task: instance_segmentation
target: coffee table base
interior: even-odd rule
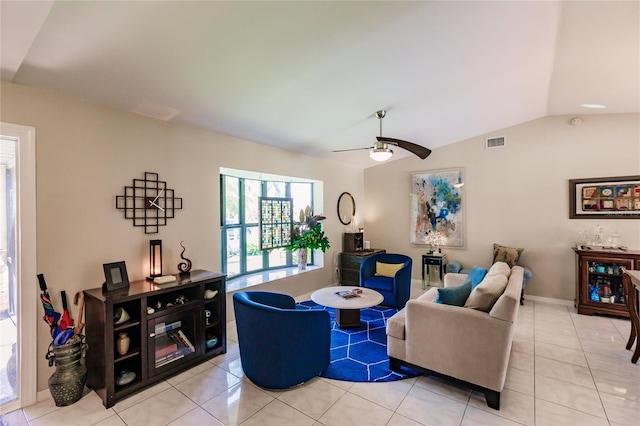
[[[336,309],[336,322],[340,328],[356,328],[360,327],[360,309]]]

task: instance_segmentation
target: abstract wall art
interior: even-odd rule
[[[454,168],[415,173],[411,175],[411,216],[410,243],[420,245],[429,244],[429,234],[436,233],[445,236],[446,242],[440,247],[461,248],[466,248],[464,197],[464,177],[462,168]]]

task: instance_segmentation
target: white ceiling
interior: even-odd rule
[[[505,2],[501,1],[434,2],[364,1],[273,2],[267,1],[133,2],[1,1],[1,79],[19,84],[59,91],[120,109],[205,128],[249,140],[368,167],[377,164],[368,158],[367,150],[333,154],[331,150],[370,147],[380,131],[374,111],[388,109],[383,125],[383,136],[409,140],[431,149],[547,115],[640,112],[640,1]],[[596,111],[579,106],[585,103],[605,104],[608,108]],[[395,158],[411,155],[397,147]]]

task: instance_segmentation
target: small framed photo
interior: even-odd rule
[[[105,282],[103,285],[103,290],[107,291],[112,291],[129,287],[129,282],[125,262],[123,261],[113,263],[103,264],[103,268],[105,277]]]
[[[632,176],[575,179],[569,180],[569,191],[570,219],[588,219],[592,218],[603,219],[640,219],[640,175]]]

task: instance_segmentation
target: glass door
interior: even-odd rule
[[[586,303],[601,306],[605,305],[612,308],[617,308],[626,312],[622,279],[622,267],[628,269],[632,269],[632,261],[625,259],[588,259],[587,263],[588,289]]]
[[[0,407],[3,414],[36,402],[36,373],[37,333],[32,332],[37,328],[36,318],[37,284],[36,278],[35,195],[35,130],[30,127],[0,123]]]
[[[16,213],[15,204],[15,165],[17,141],[13,138],[2,136],[0,140],[0,203],[1,207],[0,212],[0,405],[17,400],[18,377],[16,353],[18,344],[17,331],[16,267],[18,260],[15,255],[16,251],[15,218]]]
[[[150,377],[178,366],[182,363],[201,354],[201,348],[197,338],[196,319],[198,315],[198,309],[191,308],[187,310],[180,310],[170,314],[160,316],[148,322],[149,339],[148,352],[148,367]]]

